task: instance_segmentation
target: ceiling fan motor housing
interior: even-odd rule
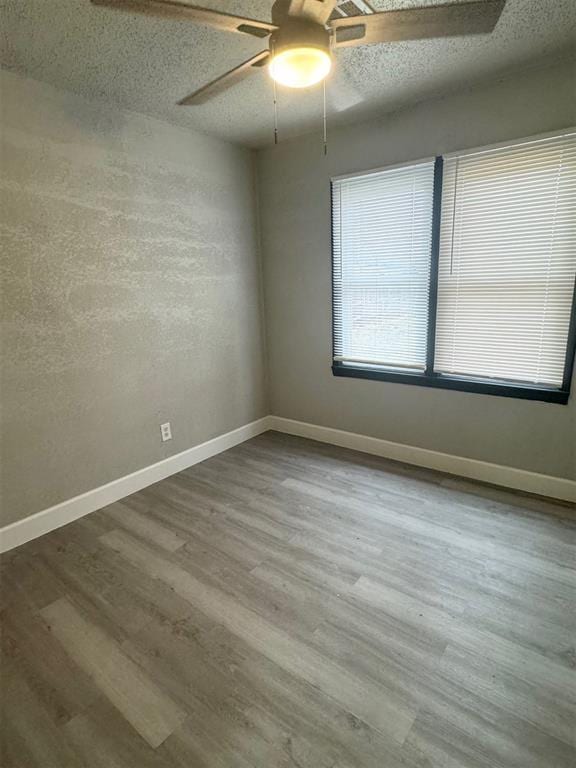
[[[283,19],[280,27],[272,33],[270,40],[270,50],[274,55],[291,48],[310,47],[321,49],[330,55],[330,36],[328,30],[322,25],[307,19],[287,16]]]

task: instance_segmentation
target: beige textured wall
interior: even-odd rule
[[[329,177],[576,125],[576,81],[573,63],[565,62],[543,70],[524,73],[484,87],[423,104],[378,121],[330,130],[328,157],[322,157],[320,122],[317,134],[281,144],[259,154],[259,178],[271,410],[275,414],[412,445],[567,478],[576,478],[576,383],[568,406],[370,381],[336,378],[331,375],[331,275]]]
[[[91,103],[39,83],[1,73],[2,129],[0,228],[2,247],[2,460],[3,500],[0,524],[9,523],[266,415],[261,307],[254,210],[252,155],[248,151],[134,114]],[[172,423],[173,441],[160,442],[159,423]]]

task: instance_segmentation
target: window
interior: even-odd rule
[[[400,167],[337,181],[332,186],[334,235],[333,239],[335,360],[363,364],[424,370],[426,361],[426,345],[430,274],[434,165],[432,160],[417,165]]]
[[[417,163],[332,180],[334,357],[333,370],[336,375],[370,378],[567,403],[576,337],[575,282],[576,272],[576,131],[427,160]]]

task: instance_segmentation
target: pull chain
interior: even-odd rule
[[[276,146],[278,143],[278,124],[277,101],[277,94],[276,83],[273,79],[273,92],[274,114],[274,142]]]
[[[327,156],[327,125],[326,102],[326,81],[324,78],[323,83],[323,143],[324,155]]]

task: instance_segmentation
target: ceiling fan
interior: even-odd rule
[[[272,23],[229,14],[188,4],[185,0],[90,0],[95,5],[206,25],[226,31],[270,39],[269,47],[179,101],[179,105],[196,105],[204,102],[257,68],[267,66],[271,77],[279,84],[294,88],[308,87],[325,79],[332,66],[333,50],[341,47],[430,38],[488,33],[494,29],[507,0],[482,0],[377,12],[365,0],[275,0],[271,11]]]

